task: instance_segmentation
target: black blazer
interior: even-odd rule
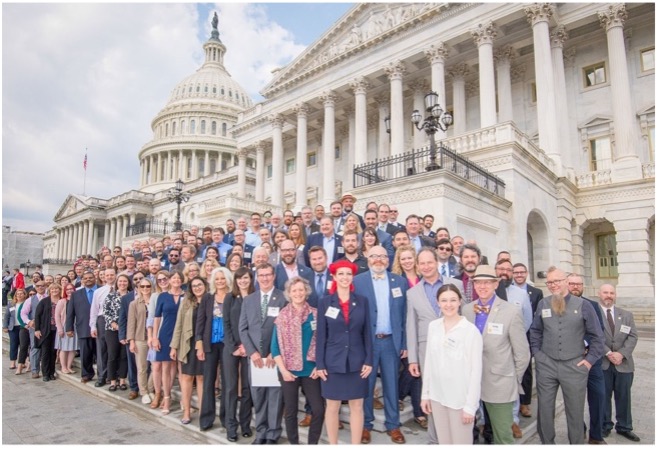
[[[349,310],[349,322],[347,326],[340,307],[337,293],[323,297],[319,302],[317,317],[317,328],[316,357],[317,369],[326,370],[330,373],[343,373],[360,371],[363,365],[373,366],[373,346],[370,321],[369,304],[368,299],[351,292]],[[336,318],[327,317],[326,313],[330,306],[340,310]]]
[[[213,294],[206,293],[202,299],[201,303],[197,308],[197,317],[195,329],[195,342],[202,341],[205,354],[206,353],[211,352],[211,334],[213,326],[213,308],[215,299]],[[223,316],[225,312],[223,303]],[[225,331],[225,340],[226,338],[226,329]]]
[[[534,316],[536,313],[537,307],[539,303],[543,298],[543,291],[538,288],[531,286],[527,283],[527,289],[532,307],[532,311]]]
[[[78,339],[79,338],[91,338],[89,320],[90,322],[90,312],[91,306],[88,302],[86,288],[84,287],[74,292],[67,306],[66,321],[65,328],[67,332],[74,331],[74,324]]]
[[[322,233],[318,233],[310,236],[307,240],[305,246],[304,252],[305,262],[308,267],[311,267],[309,256],[309,250],[314,246],[318,246],[323,247],[323,241],[324,237]],[[328,265],[336,261],[344,256],[344,250],[342,244],[342,236],[335,233],[334,235],[335,239],[334,254],[327,254],[327,259]]]
[[[35,338],[35,346],[39,348],[42,344],[42,343],[50,333],[55,331],[51,326],[52,302],[50,296],[48,296],[40,300],[36,308],[34,319],[35,331],[41,331],[41,338]]]
[[[135,295],[136,289],[128,293],[121,298],[120,309],[118,321],[118,338],[120,341],[126,339],[127,331],[128,311],[130,303],[135,299]]]
[[[228,293],[224,299],[223,312],[224,334],[224,340],[226,351],[234,352],[241,344],[241,340],[239,332],[239,323],[243,299],[241,296],[235,296],[231,293]]]

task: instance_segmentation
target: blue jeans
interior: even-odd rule
[[[369,390],[364,402],[364,428],[370,431],[373,429],[374,414],[373,409],[373,394],[376,382],[378,370],[380,369],[386,418],[385,425],[387,430],[392,430],[400,427],[400,421],[398,403],[398,378],[400,357],[396,350],[391,336],[383,339],[375,339],[374,345],[373,368],[369,378]]]

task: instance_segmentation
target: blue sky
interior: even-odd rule
[[[53,218],[69,193],[83,193],[83,158],[88,148],[88,164],[85,193],[89,196],[108,198],[138,187],[139,171],[138,151],[152,138],[151,121],[167,102],[172,89],[183,79],[197,70],[203,60],[202,44],[210,37],[212,11],[218,11],[220,36],[227,48],[225,67],[256,101],[260,100],[259,90],[270,81],[272,69],[286,65],[318,38],[352,7],[346,3],[219,3],[215,4],[173,3],[101,3],[97,4],[81,3],[5,3],[2,9],[3,44],[2,147],[2,223],[16,230],[44,232],[53,227]]]

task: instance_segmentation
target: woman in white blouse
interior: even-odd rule
[[[421,402],[422,410],[428,414],[432,413],[439,444],[472,444],[473,440],[472,431],[475,414],[479,407],[482,367],[482,337],[476,326],[460,315],[459,311],[462,304],[460,291],[453,284],[446,284],[438,290],[437,298],[443,316],[429,324],[425,368],[423,375]]]

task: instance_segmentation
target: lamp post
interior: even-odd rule
[[[26,267],[26,274],[25,276],[26,278],[29,277],[29,269],[31,265],[31,263],[29,259],[28,259],[25,265]]]
[[[442,109],[438,102],[439,95],[435,91],[430,91],[424,98],[427,116],[422,122],[422,115],[419,110],[413,110],[411,117],[412,122],[419,131],[424,130],[429,137],[430,141],[430,164],[426,167],[426,171],[436,170],[442,167],[436,163],[437,153],[434,135],[439,130],[446,131],[453,122],[453,116]]]
[[[175,187],[171,188],[167,193],[167,197],[170,202],[175,202],[177,205],[177,209],[176,220],[174,224],[174,231],[180,231],[182,227],[182,224],[180,220],[181,202],[187,202],[190,198],[190,193],[183,193],[184,182],[180,179],[178,179],[175,184]]]

